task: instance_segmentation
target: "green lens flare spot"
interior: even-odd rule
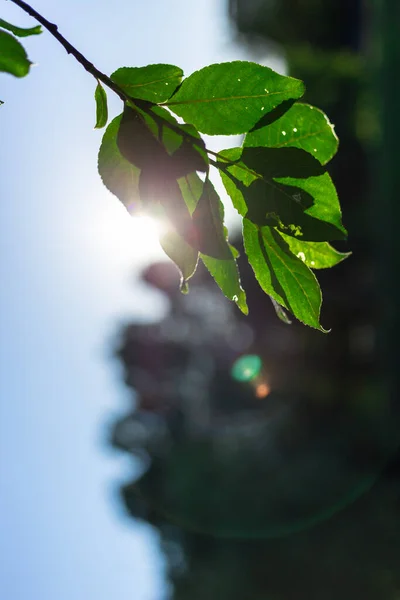
[[[250,381],[256,377],[260,372],[262,365],[262,361],[258,355],[244,355],[235,361],[232,368],[231,373],[232,377],[236,380],[241,382],[245,382]]]

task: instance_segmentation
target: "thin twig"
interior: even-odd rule
[[[83,67],[87,71],[97,80],[102,82],[121,98],[121,100],[126,101],[128,97],[110,78],[99,70],[76,49],[58,30],[58,26],[55,24],[50,22],[32,7],[22,0],[9,0],[12,2],[38,21],[44,28],[48,30],[50,34],[54,36],[64,48],[68,54],[71,54]]]
[[[86,71],[114,92],[125,103],[133,104],[148,114],[150,109],[154,104],[143,100],[132,98],[127,94],[105,74],[98,69],[59,32],[57,25],[49,21],[23,0],[9,0],[19,7],[25,12],[35,19],[63,46],[67,53],[72,55],[83,67]],[[194,145],[217,158],[222,160],[229,164],[236,164],[236,162],[226,158],[217,153],[202,146],[194,141],[192,136],[185,133],[179,126],[158,117],[158,115],[151,113],[152,118],[157,121],[162,120],[162,124],[181,135]],[[210,161],[215,167],[220,168],[215,161]]]

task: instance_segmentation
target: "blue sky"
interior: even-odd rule
[[[113,336],[121,324],[132,318],[154,318],[166,309],[163,298],[132,281],[141,266],[159,253],[155,241],[143,245],[141,233],[118,202],[102,185],[96,170],[97,153],[102,133],[94,130],[94,80],[48,33],[23,41],[31,59],[37,64],[27,78],[19,80],[0,73],[0,98],[6,102],[0,110],[0,275],[2,284],[0,322],[0,597],[9,600],[111,600],[160,600],[167,597],[156,534],[148,527],[128,520],[116,500],[115,484],[132,474],[132,465],[104,445],[108,424],[127,407],[128,397],[121,384],[118,366],[109,360]],[[230,44],[225,1],[154,0],[151,4],[121,0],[118,4],[99,0],[31,0],[35,8],[60,27],[60,31],[106,74],[121,66],[138,66],[158,62],[177,64],[188,74],[206,64],[245,57]],[[9,2],[0,0],[0,17],[27,27],[34,22]],[[112,116],[120,110],[119,100],[109,97]]]

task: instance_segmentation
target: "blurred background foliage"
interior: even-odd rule
[[[378,200],[395,214],[391,172],[382,167],[382,155],[392,157],[394,132],[388,138],[385,104],[393,95],[384,66],[399,51],[395,36],[385,36],[391,25],[387,4],[355,0],[229,0],[227,8],[234,38],[257,60],[267,63],[270,56],[284,56],[289,74],[304,80],[308,89],[304,100],[323,109],[334,124],[341,145],[330,169],[341,200],[350,242],[336,246],[341,250],[351,249],[354,255],[334,269],[319,274],[324,296],[322,324],[333,331],[327,336],[295,323],[290,326],[278,322],[269,299],[260,291],[243,256],[239,259],[244,288],[248,291],[250,317],[244,317],[215,290],[209,274],[199,268],[187,297],[179,294],[178,274],[169,263],[156,263],[143,272],[143,280],[169,299],[169,313],[154,324],[131,323],[120,332],[115,355],[123,366],[126,385],[132,390],[132,410],[113,425],[110,443],[142,460],[142,475],[120,489],[122,499],[131,517],[144,520],[159,530],[174,599],[323,600],[394,600],[400,596],[400,487],[395,347],[396,331],[396,287],[390,283],[396,259],[386,266],[395,249],[394,228],[373,209]],[[240,239],[231,240],[240,250]]]

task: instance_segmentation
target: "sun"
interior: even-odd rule
[[[160,249],[159,238],[163,232],[164,226],[161,222],[152,216],[143,214],[144,215],[132,216],[128,217],[130,221],[127,225],[128,231],[131,235],[135,244],[141,248],[146,252],[152,252],[157,249],[157,251]]]
[[[91,222],[89,234],[91,244],[95,246],[102,255],[106,255],[109,262],[123,264],[130,266],[139,266],[147,264],[152,261],[163,259],[165,256],[158,239],[165,229],[165,224],[153,217],[145,214],[130,216],[122,205],[114,203],[103,206],[103,210],[98,212],[95,220]]]

